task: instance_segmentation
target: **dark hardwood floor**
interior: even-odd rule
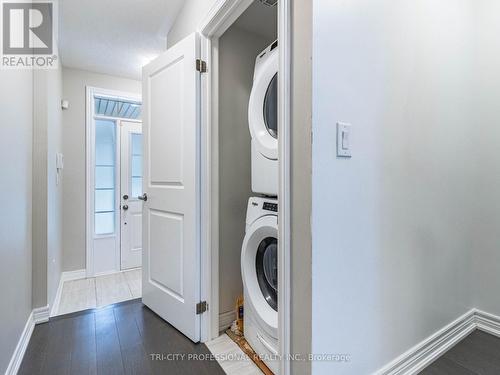
[[[500,338],[491,335],[478,330],[476,330],[446,353],[427,368],[420,373],[422,375],[500,375]]]
[[[122,374],[194,374],[198,375],[225,374],[214,358],[210,358],[210,352],[204,344],[194,344],[179,332],[142,304],[140,300],[133,300],[98,309],[84,311],[53,318],[49,322],[36,325],[18,374],[40,374],[54,375],[101,374],[105,375]],[[178,355],[175,360],[172,355]]]

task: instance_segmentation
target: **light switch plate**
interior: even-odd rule
[[[57,153],[56,156],[56,168],[59,169],[59,170],[64,168],[64,161],[63,154],[61,153]]]
[[[351,157],[351,147],[352,149],[351,142],[351,124],[341,122],[337,122],[337,157]]]

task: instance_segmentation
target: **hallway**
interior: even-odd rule
[[[38,374],[42,375],[115,374],[225,374],[215,359],[210,358],[210,352],[205,344],[194,344],[188,339],[142,304],[138,299],[98,309],[84,311],[53,318],[47,323],[36,326],[20,368],[19,373],[29,375]],[[184,359],[169,360],[168,354],[175,354]]]

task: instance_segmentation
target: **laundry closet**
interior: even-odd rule
[[[277,353],[277,193],[278,186],[277,107],[277,71],[278,67],[277,28],[277,6],[255,0],[218,40],[218,99],[218,139],[219,201],[218,205],[219,227],[218,235],[219,251],[219,300],[220,330],[226,329],[235,317],[236,299],[244,295],[245,338],[257,353],[271,356]],[[277,373],[277,362],[265,364]],[[251,250],[242,252],[242,247]]]

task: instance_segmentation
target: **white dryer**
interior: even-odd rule
[[[277,197],[278,189],[278,117],[277,111],[278,105],[278,71],[279,61],[277,40],[262,51],[256,59],[254,73],[253,84],[249,101],[248,113],[249,127],[252,139],[251,150],[252,192]]]
[[[278,204],[276,199],[271,198],[251,197],[248,202],[246,224],[246,232],[242,246],[241,267],[244,290],[244,334],[247,341],[266,364],[274,373],[278,373],[279,361],[277,357],[278,351],[278,315],[277,311],[278,283],[278,272],[277,245],[278,231],[277,218]]]

